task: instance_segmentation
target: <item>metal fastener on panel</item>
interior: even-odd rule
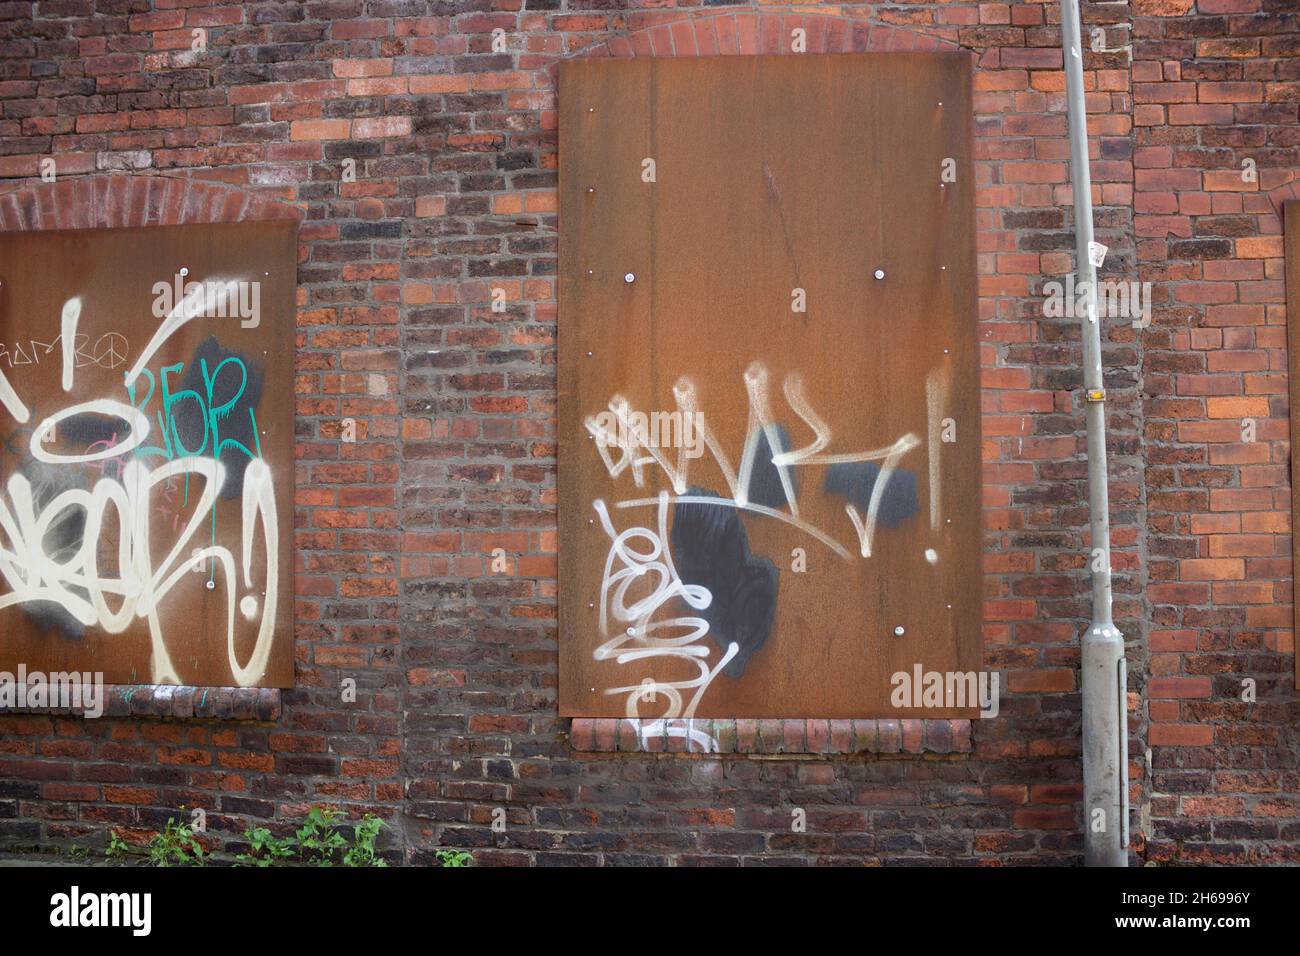
[[[904,635],[905,631],[904,627],[900,625],[894,628],[894,634],[896,637],[900,637]]]
[[[874,278],[878,280],[882,280],[885,276],[884,270],[879,268],[874,271]]]
[[[634,282],[636,277],[635,277],[634,273],[629,272],[624,275],[624,281],[629,284]]]

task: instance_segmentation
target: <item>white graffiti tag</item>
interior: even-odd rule
[[[279,526],[271,470],[262,458],[252,458],[244,469],[242,491],[242,543],[239,566],[231,549],[217,544],[190,548],[201,527],[211,520],[228,471],[216,457],[183,456],[150,469],[142,458],[129,457],[150,435],[149,418],[132,405],[105,398],[82,402],[59,410],[36,424],[30,439],[30,458],[46,465],[77,467],[114,459],[119,466],[114,477],[100,476],[90,489],[73,487],[39,503],[30,478],[19,472],[10,476],[0,497],[0,577],[10,590],[0,594],[0,609],[38,602],[54,602],[84,627],[94,626],[113,636],[124,632],[136,618],[147,622],[151,638],[151,678],[154,683],[182,683],[165,640],[161,607],[167,596],[198,565],[209,562],[214,572],[207,586],[215,590],[216,568],[220,569],[224,592],[227,659],[236,684],[247,687],[263,679],[269,663],[278,604]],[[151,508],[175,479],[187,482],[201,478],[202,489],[189,517],[163,561],[155,562],[151,549]],[[119,420],[123,425],[114,442],[98,442],[82,453],[62,454],[46,447],[63,421],[87,415]],[[188,321],[182,301],[168,318],[127,377],[132,381],[169,336]],[[236,599],[241,590],[246,595],[237,602],[244,620],[262,617],[248,661],[240,662],[236,647]],[[100,569],[102,539],[110,510],[118,528],[115,571]],[[29,410],[0,371],[0,402],[21,424],[29,420]],[[73,298],[64,306],[61,329],[65,346],[73,340],[82,305]],[[85,522],[78,541],[46,551],[50,531],[73,526]],[[259,524],[265,576],[262,600],[247,592],[255,587],[254,564]],[[65,392],[72,390],[76,353],[66,346],[62,383]]]
[[[638,719],[640,702],[655,702],[661,693],[668,703],[657,722],[642,727],[642,735],[664,734],[685,738],[705,749],[717,749],[712,738],[689,725],[708,685],[738,652],[738,645],[733,642],[712,667],[706,659],[715,652],[704,640],[710,625],[703,617],[688,616],[654,620],[656,614],[669,602],[680,598],[690,609],[703,610],[712,603],[712,594],[703,586],[684,584],[676,572],[667,542],[668,493],[662,491],[658,500],[658,531],[637,525],[621,532],[615,530],[603,500],[592,503],[611,542],[601,588],[600,629],[605,641],[595,652],[595,660],[615,660],[619,665],[651,657],[686,660],[699,671],[690,680],[664,681],[649,679],[639,684],[606,689],[608,695],[626,694],[626,716]],[[681,692],[694,690],[688,701]]]
[[[799,518],[799,507],[789,469],[797,467],[882,461],[864,514],[851,503],[845,503],[845,512],[857,535],[859,555],[870,558],[881,503],[902,457],[921,443],[916,436],[908,432],[884,447],[855,452],[823,454],[833,435],[806,398],[801,377],[793,373],[784,378],[783,391],[789,407],[813,433],[813,440],[801,449],[772,453],[770,463],[776,470],[788,512],[750,502],[750,483],[757,460],[759,436],[765,437],[771,449],[781,448],[768,394],[769,372],[761,363],[754,362],[743,374],[750,404],[747,436],[738,471],[733,468],[727,453],[710,428],[705,414],[696,407],[696,387],[683,376],[672,389],[681,417],[695,422],[701,444],[710,452],[729,489],[730,498],[720,499],[687,495],[690,461],[700,454],[688,455],[680,449],[674,462],[642,433],[626,398],[616,395],[610,400],[608,413],[588,417],[584,422],[611,477],[617,478],[630,468],[635,487],[645,486],[645,465],[657,465],[667,477],[675,494],[674,503],[704,503],[725,505],[784,522],[815,538],[847,560],[851,553],[827,533]],[[620,509],[655,505],[656,498],[640,498],[616,503]],[[601,416],[609,416],[620,426],[616,429],[606,427]],[[616,459],[610,449],[620,452]]]
[[[669,507],[726,509],[783,523],[819,542],[845,561],[871,558],[879,525],[898,526],[899,501],[915,503],[915,479],[909,474],[899,480],[900,462],[923,442],[909,431],[887,444],[863,450],[836,450],[831,429],[812,406],[800,375],[792,371],[780,382],[786,406],[808,434],[801,447],[790,447],[770,395],[771,377],[763,363],[755,361],[743,373],[749,411],[737,468],[699,405],[696,385],[685,375],[674,384],[675,413],[642,412],[619,393],[612,396],[605,411],[586,417],[583,423],[611,479],[630,474],[634,487],[645,490],[656,469],[664,475],[671,490],[614,501],[614,510],[657,508],[657,530],[638,526],[617,533],[603,499],[592,503],[612,544],[607,556],[601,595],[600,628],[603,642],[593,654],[597,662],[612,659],[621,664],[645,658],[687,659],[699,670],[694,680],[675,682],[647,678],[643,684],[610,688],[604,693],[627,695],[627,717],[638,717],[638,704],[663,693],[668,703],[660,717],[641,726],[644,737],[668,733],[708,747],[712,739],[690,725],[707,687],[740,649],[734,642],[712,667],[707,659],[715,651],[705,616],[683,616],[654,621],[653,616],[669,602],[681,602],[698,612],[710,607],[713,596],[701,585],[683,583],[675,568],[667,531]],[[947,401],[947,375],[933,372],[927,380],[928,467],[931,529],[940,528],[940,456]],[[848,520],[830,528],[817,527],[800,508],[798,496],[800,470],[807,476],[835,475],[834,493],[844,497],[843,510]],[[691,488],[690,467],[707,452],[726,487],[721,495]],[[652,433],[656,415],[669,422],[691,423],[692,445],[678,444],[675,456]],[[924,555],[933,566],[941,557],[932,547]],[[753,491],[759,469],[764,477],[760,495]],[[850,526],[857,546],[847,546]],[[635,601],[628,598],[631,587],[637,586]]]

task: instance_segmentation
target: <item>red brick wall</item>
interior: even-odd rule
[[[225,4],[188,0],[0,1],[0,228],[44,228],[91,219],[89,173],[119,172],[168,196],[189,182],[221,183],[247,203],[282,201],[302,210],[298,327],[297,686],[274,721],[0,717],[0,846],[101,841],[110,825],[140,839],[182,806],[205,808],[213,842],[232,842],[251,821],[289,821],[321,801],[385,815],[395,855],[425,863],[439,845],[471,848],[482,863],[709,862],[1075,861],[1081,856],[1077,637],[1088,617],[1085,467],[1075,321],[1042,317],[1042,282],[1071,268],[1073,247],[1056,3],[744,4],[603,0],[390,0]],[[964,47],[976,60],[986,528],[986,665],[1004,673],[1002,716],[973,724],[968,751],[839,754],[625,754],[575,750],[555,709],[555,103],[549,68],[564,56],[783,52],[792,27],[807,27],[810,52]],[[1277,221],[1266,194],[1290,181],[1297,162],[1297,22],[1279,0],[1138,1],[1087,6],[1085,32],[1103,26],[1105,51],[1085,53],[1098,239],[1110,246],[1106,275],[1154,282],[1158,306],[1150,329],[1112,323],[1106,343],[1117,617],[1129,640],[1134,850],[1157,860],[1300,860],[1297,709],[1291,687],[1284,334]],[[43,156],[56,155],[62,183],[48,188],[30,179]],[[1245,447],[1230,436],[1241,416],[1258,418],[1260,442]],[[1231,184],[1248,154],[1261,171],[1256,189]],[[499,546],[513,559],[510,574],[492,574],[487,557]],[[197,222],[219,214],[196,199],[178,207]],[[1243,676],[1258,680],[1258,704],[1239,703]],[[341,702],[338,685],[350,676],[360,685],[356,704]],[[491,287],[507,289],[508,312],[490,311]],[[357,443],[341,442],[341,418],[357,420]],[[792,809],[807,811],[807,833],[790,832]],[[507,53],[492,52],[492,29],[505,30]],[[206,51],[190,51],[193,29],[205,30]]]
[[[1294,693],[1285,295],[1283,282],[1280,202],[1293,197],[1300,174],[1300,24],[1295,3],[1278,0],[1149,0],[1135,2],[1133,84],[1135,193],[1133,222],[1141,277],[1154,283],[1158,308],[1144,341],[1145,461],[1150,630],[1146,701],[1151,758],[1149,850],[1154,860],[1250,862],[1300,857],[1300,721]],[[1241,700],[1246,677],[1258,682],[1258,703]],[[1244,420],[1256,424],[1257,442],[1242,442]],[[1244,159],[1259,170],[1253,182],[1242,176]]]

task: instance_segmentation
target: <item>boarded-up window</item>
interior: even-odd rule
[[[970,62],[966,55],[882,54],[573,62],[562,68],[560,83],[560,708],[563,715],[669,717],[803,717],[968,716],[975,700],[945,697],[942,707],[895,707],[896,676],[968,672],[980,668],[981,588],[980,450]]]
[[[107,682],[292,687],[293,370],[296,222],[0,234],[0,671],[101,672]]]

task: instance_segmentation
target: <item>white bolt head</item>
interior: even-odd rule
[[[894,636],[900,637],[904,635],[905,631],[904,627],[900,625],[894,628]]]
[[[624,275],[624,281],[629,284],[635,281],[635,276],[633,273],[629,272]]]
[[[885,274],[882,269],[876,269],[874,272],[874,279],[880,280],[884,278]]]

